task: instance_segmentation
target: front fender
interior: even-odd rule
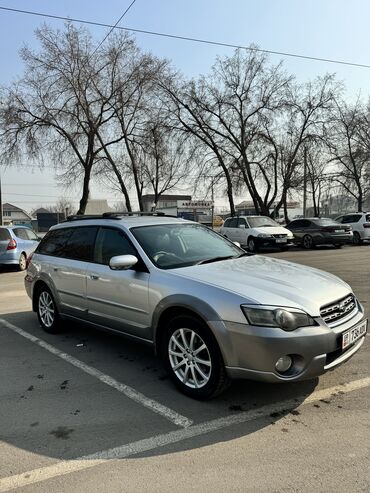
[[[153,340],[156,348],[161,326],[161,321],[167,312],[174,309],[190,311],[196,315],[204,321],[212,332],[218,344],[226,366],[232,361],[234,361],[234,352],[230,336],[223,321],[215,310],[206,302],[194,296],[183,294],[174,294],[163,298],[158,304],[154,310],[152,320]]]

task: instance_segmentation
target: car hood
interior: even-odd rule
[[[258,255],[254,255],[238,259],[234,259],[176,269],[170,271],[178,276],[205,283],[239,295],[245,299],[247,303],[292,307],[303,309],[312,316],[320,316],[320,307],[345,296],[352,291],[350,286],[336,276],[320,270],[286,261]]]
[[[283,234],[291,236],[292,234],[289,230],[281,226],[274,226],[272,227],[264,227],[252,228],[257,232],[255,233],[260,233],[272,235],[273,234]]]

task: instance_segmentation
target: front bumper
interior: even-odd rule
[[[272,328],[258,327],[230,322],[225,322],[226,330],[230,337],[229,354],[224,356],[227,373],[232,378],[240,378],[270,382],[281,382],[306,380],[321,375],[327,371],[335,368],[351,358],[361,347],[366,337],[361,337],[350,347],[342,351],[342,334],[365,320],[364,314],[361,309],[351,320],[335,328],[330,328],[320,319],[316,319],[318,326],[300,328],[292,332],[286,332],[280,329]],[[294,363],[293,368],[285,374],[280,374],[275,368],[276,360],[285,355],[292,355]]]
[[[263,248],[274,247],[281,248],[293,246],[294,244],[293,238],[274,238],[276,237],[271,238],[257,237],[255,239],[256,246],[259,248]],[[278,241],[280,240],[287,240],[285,241]]]

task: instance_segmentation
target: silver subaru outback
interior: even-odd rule
[[[291,382],[318,376],[351,358],[362,346],[367,328],[363,308],[347,283],[329,273],[284,261],[248,253],[213,231],[194,222],[159,215],[117,214],[98,216],[72,217],[67,221],[52,228],[39,245],[30,262],[24,284],[42,328],[49,333],[59,332],[65,319],[80,321],[151,344],[162,359],[168,372],[176,386],[187,395],[201,399],[209,398],[221,392],[232,378],[243,378],[273,382]]]

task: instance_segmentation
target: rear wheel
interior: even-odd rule
[[[305,235],[303,238],[303,247],[306,249],[312,249],[313,247],[313,240],[311,236],[309,235]]]
[[[19,263],[18,266],[20,271],[22,271],[26,270],[27,264],[26,254],[22,253],[19,259]]]
[[[60,319],[54,299],[50,291],[45,285],[39,288],[36,294],[36,308],[39,322],[43,330],[48,333],[56,333],[60,331]]]
[[[353,244],[359,246],[357,245],[361,245],[363,242],[363,240],[361,239],[360,235],[356,230],[353,234]]]
[[[209,399],[221,393],[228,386],[229,382],[221,354],[217,343],[207,327],[198,319],[189,315],[185,315],[173,318],[168,324],[162,346],[161,352],[165,366],[173,382],[180,391],[191,397],[202,400]]]

